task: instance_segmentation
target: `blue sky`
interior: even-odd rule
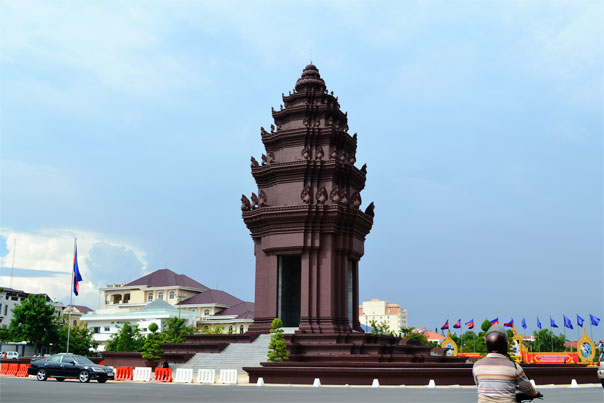
[[[71,2],[0,1],[0,267],[0,283],[7,285],[14,254],[13,286],[67,300],[74,239],[77,235],[84,292],[77,302],[97,308],[99,285],[130,281],[149,271],[165,267],[253,301],[254,261],[252,242],[240,216],[240,195],[255,190],[248,159],[263,153],[259,128],[271,125],[270,107],[277,107],[311,58],[348,115],[351,133],[359,132],[357,164],[368,163],[368,184],[362,195],[365,203],[376,202],[376,217],[360,267],[360,299],[381,298],[408,308],[411,325],[435,328],[447,320],[520,319],[526,315],[530,328],[549,317],[603,315],[603,58],[602,1],[517,2],[501,1],[348,2],[195,2],[189,1]]]

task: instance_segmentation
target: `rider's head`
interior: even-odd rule
[[[507,354],[508,350],[508,338],[506,329],[499,325],[493,325],[487,330],[486,337],[486,346],[487,352],[491,353],[494,352],[494,353]]]

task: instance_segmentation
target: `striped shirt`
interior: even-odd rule
[[[504,355],[497,353],[489,353],[486,357],[476,362],[473,367],[473,374],[478,392],[478,402],[515,402],[516,385],[520,391],[530,396],[536,396],[537,392],[528,379],[521,366],[516,364]]]

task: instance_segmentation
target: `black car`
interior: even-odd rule
[[[78,355],[66,353],[61,353],[42,359],[32,361],[28,371],[28,375],[35,375],[39,381],[44,381],[53,376],[59,382],[69,378],[79,379],[80,382],[88,382],[92,379],[96,379],[100,383],[104,383],[109,379],[114,380],[114,373],[112,368],[93,363],[88,358]]]

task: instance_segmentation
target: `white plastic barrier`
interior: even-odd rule
[[[373,378],[372,387],[375,388],[379,388],[380,386],[379,381],[376,377],[374,380]]]
[[[237,384],[238,379],[237,370],[227,369],[220,369],[219,383],[226,384]]]
[[[321,383],[319,378],[315,378],[313,382],[313,387],[321,387]]]
[[[175,383],[191,383],[193,379],[193,369],[187,368],[177,368],[174,380]]]
[[[197,378],[197,382],[200,383],[207,383],[214,384],[215,382],[215,370],[213,369],[199,369],[198,371]]]
[[[571,388],[577,388],[579,387],[577,382],[576,379],[572,379],[571,384]]]
[[[151,378],[152,374],[152,372],[150,367],[135,367],[133,371],[133,381],[144,382],[149,382]]]
[[[436,388],[435,380],[431,379],[429,381],[429,385],[428,383],[427,388]]]

